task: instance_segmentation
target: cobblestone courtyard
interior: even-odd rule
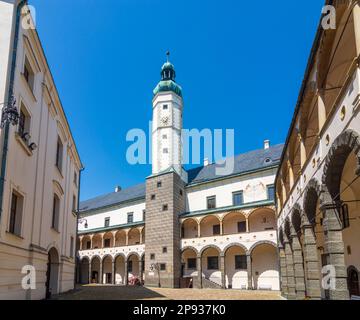
[[[280,292],[258,291],[248,291],[226,290],[211,290],[205,289],[201,290],[195,289],[175,289],[157,288],[135,287],[113,286],[89,285],[85,286],[79,286],[72,292],[60,295],[52,298],[56,300],[281,300]]]

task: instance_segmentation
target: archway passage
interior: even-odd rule
[[[136,254],[132,254],[128,257],[127,264],[128,278],[128,282],[130,285],[134,285],[139,283],[140,281],[140,259],[138,255]]]
[[[59,265],[59,257],[58,252],[55,248],[51,248],[48,254],[47,272],[46,275],[46,297],[47,299],[51,298],[51,296],[58,293],[58,287]]]
[[[118,255],[120,256],[115,257],[115,284],[119,284],[126,285],[125,274],[126,273],[125,268],[125,257],[122,255]]]
[[[274,230],[276,229],[276,221],[275,214],[274,210],[267,208],[260,208],[251,213],[249,217],[249,232],[260,232]]]
[[[330,289],[327,296],[331,299],[348,299],[355,291],[355,272],[350,270],[360,270],[360,248],[358,244],[360,231],[360,162],[360,138],[359,134],[352,130],[347,130],[340,135],[334,142],[325,161],[324,169],[323,182],[327,188],[324,193],[325,213],[326,223],[325,227],[327,234],[325,245],[327,252],[327,264],[331,264],[336,265],[339,271],[336,277],[337,288],[334,290]]]
[[[80,277],[79,282],[82,284],[88,284],[89,282],[89,268],[90,262],[88,258],[83,258],[80,262],[80,267],[79,265],[80,271]]]
[[[105,284],[111,284],[113,283],[112,264],[112,258],[111,256],[108,256],[104,257],[102,262],[103,264],[102,273],[102,283]]]
[[[193,282],[193,278],[197,277],[198,275],[197,257],[197,253],[194,248],[187,248],[181,252],[181,274],[180,287],[183,288],[187,288],[194,287]]]
[[[252,272],[253,288],[259,290],[273,290],[277,291],[280,290],[279,283],[279,273],[278,258],[277,249],[274,245],[263,243],[258,245],[253,249],[251,253],[252,267]]]
[[[220,250],[214,247],[208,247],[202,251],[201,258],[201,263],[202,277],[211,282],[217,285],[222,286],[222,281],[220,265]]]
[[[94,257],[91,261],[91,283],[100,283],[101,276],[100,273],[101,265],[101,261],[99,257]]]
[[[229,289],[248,289],[248,271],[247,258],[247,254],[244,248],[239,246],[235,245],[226,250],[225,255],[225,287]]]

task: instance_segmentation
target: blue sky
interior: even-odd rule
[[[82,176],[81,200],[113,191],[116,184],[125,187],[140,183],[151,173],[151,167],[147,165],[130,166],[126,160],[126,151],[129,145],[125,138],[129,129],[138,128],[147,130],[152,111],[152,91],[160,79],[160,69],[165,60],[165,50],[171,50],[171,60],[177,69],[177,82],[184,88],[184,128],[235,129],[235,154],[261,148],[265,139],[270,139],[272,144],[284,143],[287,134],[324,1],[318,0],[289,1],[189,0],[176,1],[154,0],[29,0],[36,9],[37,28],[46,54],[85,169]]]

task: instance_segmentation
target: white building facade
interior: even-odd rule
[[[274,194],[274,181],[283,145],[270,147],[267,141],[264,148],[234,157],[234,172],[225,176],[216,175],[217,164],[207,164],[201,167],[185,171],[182,165],[182,139],[181,135],[183,106],[182,89],[175,81],[175,68],[168,60],[161,69],[162,79],[154,91],[153,108],[153,123],[152,174],[145,183],[123,190],[116,188],[115,192],[85,201],[80,204],[78,268],[78,282],[83,283],[102,283],[124,285],[139,282],[149,286],[180,287],[274,290],[280,290]]]
[[[16,125],[6,123],[0,132],[1,140],[0,237],[0,299],[42,299],[58,293],[68,291],[74,288],[75,272],[76,237],[79,182],[80,171],[82,167],[76,147],[37,33],[25,1],[0,1],[0,99],[3,121],[6,116],[4,109],[12,99],[16,100],[15,106],[19,117]],[[22,282],[28,271],[35,277],[30,281],[25,281],[25,287]]]

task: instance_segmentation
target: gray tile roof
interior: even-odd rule
[[[234,170],[230,176],[266,168],[279,164],[280,159],[284,145],[280,144],[271,147],[268,149],[262,149],[249,152],[235,156],[234,166]],[[191,184],[206,182],[217,179],[223,177],[217,175],[216,172],[217,164],[211,164],[211,165],[204,167],[195,168],[188,171],[188,183]],[[271,160],[268,162],[265,160]]]
[[[262,149],[249,152],[235,156],[234,169],[231,176],[258,170],[273,166],[279,164],[280,159],[284,145],[280,144],[281,145],[276,145],[266,150]],[[80,212],[84,212],[104,208],[139,199],[145,199],[145,183],[144,183],[119,191],[121,192],[115,193],[115,192],[94,198],[80,203]],[[200,167],[188,170],[189,185],[194,184],[207,182],[224,177],[216,175],[216,164],[211,164],[205,167]]]

